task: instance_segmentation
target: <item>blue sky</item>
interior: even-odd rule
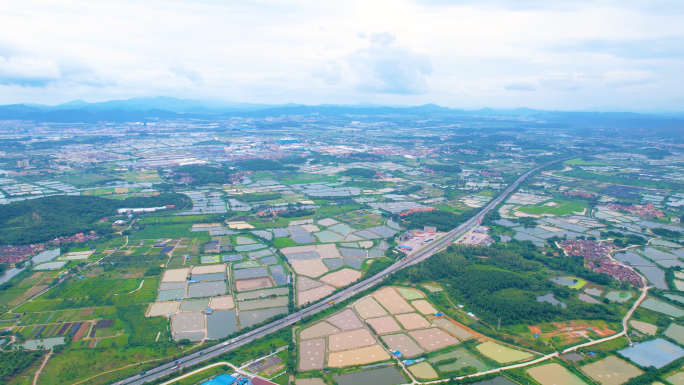
[[[0,104],[35,103],[56,104],[79,98],[90,102],[158,95],[200,99],[216,99],[256,103],[366,103],[412,105],[430,103],[459,108],[509,108],[524,107],[567,110],[684,111],[684,0],[461,0],[237,1],[202,0],[194,1],[51,1],[23,0],[0,3]]]

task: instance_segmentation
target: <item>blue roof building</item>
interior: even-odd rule
[[[236,378],[226,374],[222,374],[202,384],[203,385],[230,385],[234,384],[237,380]]]

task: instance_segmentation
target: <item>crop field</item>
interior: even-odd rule
[[[562,366],[556,363],[549,364],[538,366],[527,370],[527,373],[538,382],[543,385],[587,385],[583,380]]]
[[[191,233],[189,224],[166,224],[162,225],[152,224],[147,226],[130,237],[131,240],[154,239],[162,239],[186,237],[193,238],[195,234]]]
[[[477,346],[478,351],[487,357],[492,359],[500,363],[507,363],[521,361],[529,359],[533,357],[533,355],[529,353],[517,350],[489,341]]]
[[[405,299],[410,300],[420,299],[425,298],[425,294],[424,294],[420,291],[416,289],[398,287],[397,290]]]
[[[409,371],[416,377],[424,379],[429,379],[427,380],[438,378],[438,374],[437,373],[428,362],[424,361],[417,364],[412,365],[408,366]]]
[[[602,360],[581,367],[581,370],[591,378],[603,385],[619,385],[625,383],[631,378],[641,375],[643,371],[625,361],[614,356],[610,356]]]
[[[379,344],[374,346],[366,347],[348,351],[329,353],[328,366],[333,368],[357,365],[361,365],[384,361],[390,359],[389,354]]]
[[[562,203],[555,207],[551,206],[530,206],[522,207],[518,208],[518,212],[519,211],[531,214],[539,215],[544,214],[548,214],[557,216],[570,215],[574,213],[579,213],[583,212],[586,208],[586,206],[578,203],[572,202],[567,203]]]

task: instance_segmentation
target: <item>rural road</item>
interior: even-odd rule
[[[406,267],[416,264],[426,259],[447,246],[449,242],[458,238],[484,217],[487,213],[498,205],[528,177],[546,165],[566,160],[571,158],[564,158],[543,164],[526,172],[483,208],[474,216],[442,237],[419,251],[412,257],[401,260],[377,274],[353,285],[319,302],[299,311],[260,327],[233,339],[191,354],[176,361],[159,366],[118,382],[118,384],[132,384],[137,385],[152,381],[170,374],[182,368],[192,366],[215,357],[229,351],[251,343],[255,340],[266,336],[283,328],[294,324],[304,317],[313,315],[328,308],[330,300],[338,303],[383,281],[388,275]]]

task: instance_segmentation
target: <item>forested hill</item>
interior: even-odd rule
[[[101,218],[116,215],[119,208],[133,208],[156,207],[167,205],[175,205],[176,210],[189,204],[187,198],[179,194],[173,193],[167,193],[149,197],[136,197],[119,200],[110,199],[94,196],[57,196],[21,201],[2,206],[0,210],[0,244],[10,244],[15,245],[45,242],[61,236],[68,236],[81,232],[87,232],[94,230],[100,234],[111,231],[111,223],[98,223]]]
[[[415,266],[397,273],[395,279],[400,282],[422,283],[436,281],[443,284],[451,298],[464,304],[487,323],[496,324],[501,317],[501,323],[510,325],[524,323],[529,324],[570,319],[595,319],[618,320],[618,311],[610,306],[601,304],[587,304],[577,300],[577,294],[567,287],[554,284],[547,278],[549,274],[562,270],[572,274],[590,276],[581,263],[571,258],[550,258],[539,253],[533,244],[526,242],[513,242],[509,244],[496,244],[492,247],[452,246]],[[550,293],[569,306],[564,309],[546,302],[537,302],[536,298]],[[590,275],[597,280],[603,280],[608,278],[602,275]]]

